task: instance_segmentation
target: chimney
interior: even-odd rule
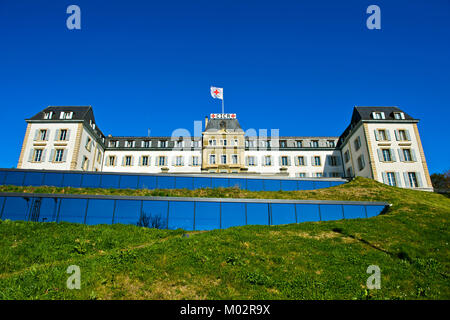
[[[205,116],[205,129],[206,129],[208,122],[208,118],[209,117]]]

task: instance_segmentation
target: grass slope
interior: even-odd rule
[[[156,230],[127,225],[112,225],[90,226],[65,223],[41,223],[0,221],[0,299],[371,299],[450,299],[449,227],[450,199],[437,194],[390,187],[368,179],[357,178],[348,184],[321,190],[297,192],[249,192],[236,189],[168,190],[116,190],[1,186],[0,192],[49,192],[140,195],[264,198],[386,201],[393,204],[388,213],[374,218],[297,224],[278,226],[247,226],[207,232],[190,232],[187,238],[183,230]],[[365,290],[368,265],[378,265],[381,270],[381,290]],[[68,265],[78,265],[81,269],[81,290],[66,289]]]

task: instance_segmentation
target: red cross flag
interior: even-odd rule
[[[211,96],[214,98],[222,99],[223,101],[223,88],[221,88],[211,87]]]

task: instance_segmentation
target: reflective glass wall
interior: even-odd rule
[[[273,191],[310,190],[330,187],[342,184],[347,180],[319,178],[314,180],[294,179],[253,178],[231,177],[186,176],[180,175],[164,176],[166,175],[142,175],[99,173],[56,172],[17,170],[10,170],[0,169],[0,185],[31,186],[79,187],[88,188],[100,188],[155,189],[189,189],[227,187],[235,187],[252,191]]]
[[[2,192],[0,196],[0,219],[20,220],[42,222],[69,222],[85,224],[111,224],[118,223],[165,229],[205,230],[220,229],[245,225],[275,225],[315,221],[324,221],[345,219],[368,218],[378,215],[387,208],[387,203],[355,202],[341,202],[319,201],[310,202],[302,201],[227,199],[216,200],[212,199],[178,198],[158,198],[142,197],[142,201],[135,197],[95,196],[78,196],[48,195],[37,197],[27,194],[12,196]]]

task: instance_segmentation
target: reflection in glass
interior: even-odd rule
[[[135,225],[139,222],[141,214],[141,200],[116,200],[116,206],[114,214],[114,219],[113,223],[129,224],[133,224]]]
[[[153,228],[162,229],[166,229],[167,225],[168,201],[143,201],[142,216],[140,226],[145,226]]]
[[[139,180],[139,188],[146,189],[154,189],[157,187],[156,183],[156,179],[158,179],[154,176],[141,176]]]
[[[119,183],[120,175],[116,175],[104,174],[103,176],[102,174],[101,184],[101,188],[117,188],[119,187]]]
[[[5,171],[1,171],[0,169],[0,185],[3,185],[4,183],[4,181],[6,173]]]
[[[226,178],[212,178],[212,188],[216,188],[220,187],[227,188],[229,186],[228,179]]]
[[[195,202],[195,230],[205,230],[220,229],[220,203],[214,202]]]
[[[345,219],[365,218],[365,211],[364,206],[358,205],[344,205],[344,213]]]
[[[303,180],[299,181],[299,190],[312,190],[316,187],[315,186],[313,181],[306,180]]]
[[[61,199],[59,215],[58,222],[61,221],[77,223],[83,223],[86,211],[87,199]]]
[[[46,173],[45,172],[43,185],[46,186],[50,186],[61,187],[63,178],[63,174],[61,173]]]
[[[238,188],[242,190],[245,190],[246,188],[246,179],[234,178],[230,178],[229,181],[229,186],[231,187]]]
[[[279,204],[273,203],[271,204],[272,220],[271,224],[275,225],[295,223],[296,222],[295,211],[295,204]]]
[[[222,227],[223,229],[235,226],[240,226],[246,224],[245,213],[245,203],[232,203],[222,202]]]
[[[13,220],[27,220],[28,216],[29,207],[31,199],[27,197],[7,197],[4,206],[2,218],[4,220],[8,219]]]
[[[322,221],[340,220],[343,219],[343,213],[342,206],[340,205],[320,204],[320,209]]]
[[[251,191],[262,191],[264,190],[263,185],[263,180],[257,179],[247,179],[247,189]]]
[[[82,187],[91,188],[98,188],[100,185],[100,180],[101,176],[98,174],[84,174],[83,176],[82,183]]]
[[[136,189],[138,185],[138,176],[132,175],[122,175],[120,181],[120,188],[125,189]]]
[[[192,190],[193,188],[193,177],[176,177],[176,188],[179,189],[188,189]]]
[[[24,177],[24,172],[16,172],[10,171],[12,172],[6,172],[6,176],[5,178],[4,185],[12,185],[21,186],[23,185]]]
[[[63,181],[62,185],[65,187],[73,187],[78,188],[81,186],[81,182],[82,174],[79,174],[65,173],[63,177]]]
[[[366,206],[367,212],[367,216],[368,218],[373,217],[378,215],[383,211],[384,207],[383,205],[368,205]]]
[[[31,206],[30,210],[29,219],[30,221],[41,222],[52,222],[56,221],[56,217],[58,204],[58,198],[33,198],[31,202]]]
[[[35,172],[26,172],[24,181],[23,185],[26,186],[41,186],[43,181],[43,177],[44,175],[43,173]]]
[[[320,221],[319,213],[319,209],[317,204],[296,204],[297,212],[298,222],[319,221]]]
[[[298,190],[297,181],[293,180],[281,180],[281,190],[286,191],[294,191]]]
[[[247,224],[250,225],[269,225],[268,205],[267,203],[247,203]]]
[[[194,189],[209,188],[211,188],[212,182],[211,183],[211,178],[201,178],[195,177],[194,180]]]
[[[160,189],[174,189],[175,187],[175,177],[161,176],[160,175],[157,179],[157,188]]]
[[[170,201],[169,212],[169,229],[176,229],[180,228],[186,230],[193,230],[193,214],[194,206],[193,202],[174,201]]]
[[[111,224],[113,215],[114,207],[114,200],[104,199],[89,199],[87,212],[86,219],[86,224],[92,225],[99,224]]]
[[[281,188],[280,180],[276,180],[268,179],[264,181],[264,190],[267,191],[279,191]]]

